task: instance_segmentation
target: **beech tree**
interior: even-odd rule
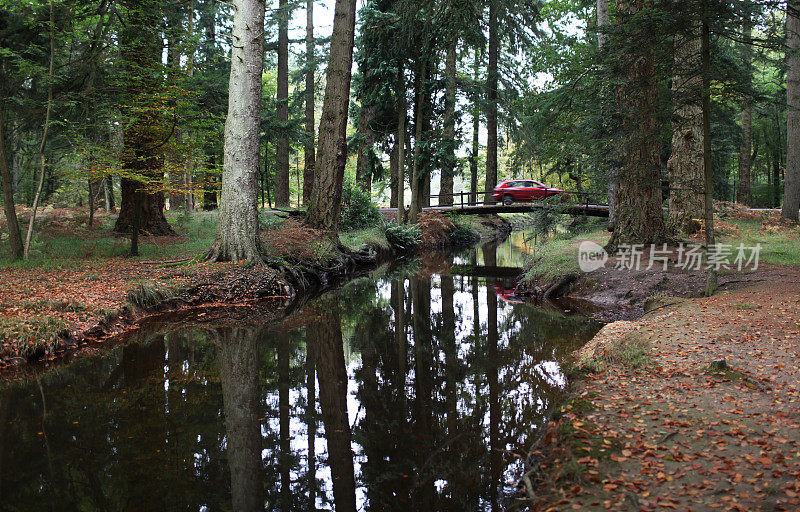
[[[355,25],[356,0],[337,0],[336,3],[325,94],[319,128],[317,155],[311,201],[308,211],[307,219],[308,225],[325,230],[335,237],[338,229],[344,171],[347,157],[346,132],[348,117]]]
[[[222,182],[222,198],[218,221],[217,237],[209,253],[209,259],[215,261],[235,261],[262,262],[260,243],[258,236],[259,228],[257,203],[262,80],[265,5],[263,0],[234,0],[234,20],[232,33],[231,66],[229,83],[228,114],[225,125],[224,156]]]

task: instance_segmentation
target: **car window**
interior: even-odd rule
[[[520,187],[521,186],[520,182],[516,181],[512,181],[507,184],[507,187],[512,188]]]
[[[531,185],[529,186],[536,187],[546,188],[545,185],[537,181],[533,181]]]

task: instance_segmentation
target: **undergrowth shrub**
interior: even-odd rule
[[[385,236],[390,245],[400,252],[414,251],[420,243],[422,238],[422,233],[419,225],[388,224],[385,230]]]
[[[127,293],[127,300],[130,304],[143,310],[148,310],[153,308],[168,299],[174,296],[174,291],[163,285],[156,283],[141,283]]]
[[[358,187],[348,186],[343,192],[343,207],[341,211],[340,222],[340,229],[345,230],[362,229],[377,225],[381,222],[382,216],[377,207],[371,200],[369,194]]]

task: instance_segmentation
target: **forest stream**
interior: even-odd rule
[[[598,332],[600,323],[581,316],[517,301],[512,290],[526,250],[525,232],[514,232],[506,241],[451,254],[439,254],[408,262],[395,262],[310,301],[279,323],[264,323],[257,314],[195,325],[183,322],[137,331],[135,338],[100,353],[81,357],[43,376],[0,387],[0,511],[138,510],[159,511],[283,510],[462,511],[507,510],[514,499],[525,456],[560,400],[565,382],[559,363]]]

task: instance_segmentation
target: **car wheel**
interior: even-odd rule
[[[506,205],[512,205],[514,201],[513,200],[512,196],[508,194],[507,194],[503,196],[503,204]]]

